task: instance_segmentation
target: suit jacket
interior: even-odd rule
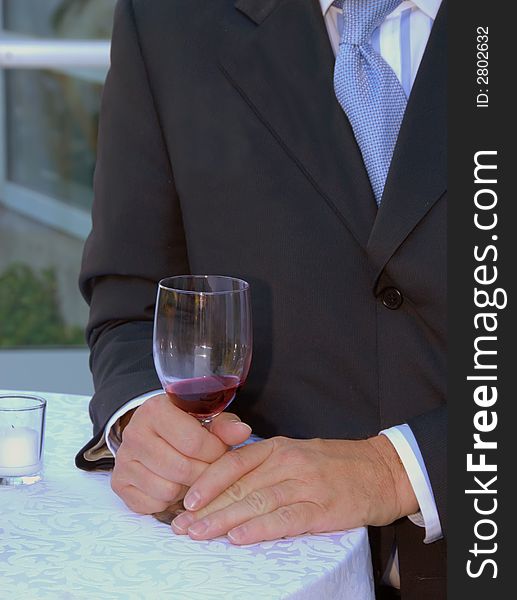
[[[85,247],[80,286],[92,309],[87,331],[96,392],[90,406],[94,436],[75,458],[78,468],[111,468],[113,459],[92,463],[84,460],[83,452],[97,443],[110,416],[132,397],[160,387],[152,360],[152,323],[157,281],[164,276],[188,273],[227,274],[245,279],[251,283],[254,326],[254,354],[250,376],[232,407],[261,437],[279,434],[300,438],[364,438],[392,425],[409,422],[424,456],[444,530],[446,526],[445,490],[446,452],[446,14],[442,4],[410,97],[379,210],[353,133],[333,91],[334,57],[318,2],[314,0],[213,0],[204,3],[187,0],[121,0],[116,8],[111,67],[103,93],[93,211],[93,229]],[[422,545],[423,530],[404,520],[385,530],[395,537],[399,548],[403,598],[443,598],[445,542]]]

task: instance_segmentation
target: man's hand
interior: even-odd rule
[[[204,471],[183,500],[187,511],[178,516],[172,523],[172,530],[179,534],[187,534],[194,539],[208,539],[227,534],[233,544],[246,544],[309,532],[314,533],[347,529],[365,525],[385,525],[403,516],[417,512],[418,505],[410,483],[396,451],[387,438],[381,435],[371,439],[359,441],[325,440],[299,440],[277,437],[240,448],[227,453]]]
[[[250,427],[240,421],[236,415],[224,412],[213,420],[209,432],[193,417],[174,406],[164,393],[153,397],[137,408],[128,423],[123,423],[122,442],[117,452],[111,479],[111,489],[135,512],[145,514],[160,512],[184,496],[188,488],[210,464],[223,455],[230,445],[236,445],[245,441],[251,433]]]

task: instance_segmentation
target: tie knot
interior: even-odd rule
[[[343,31],[341,41],[343,43],[360,45],[368,42],[373,32],[384,20],[403,0],[335,0],[333,5],[343,9]]]

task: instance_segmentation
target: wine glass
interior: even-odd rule
[[[154,363],[164,391],[174,405],[195,417],[206,426],[233,401],[238,388],[244,384],[250,367],[252,351],[252,328],[249,284],[243,280],[230,277],[206,275],[185,275],[162,279],[159,283],[155,313],[153,347]]]
[[[243,280],[222,276],[196,276],[187,275],[164,278],[159,282],[154,323],[153,348],[154,363],[163,389],[173,404],[198,419],[203,426],[208,426],[214,417],[224,410],[234,399],[237,389],[244,384],[250,367],[252,351],[252,328],[249,284]],[[161,522],[168,524],[183,510],[183,503],[179,501],[153,516]]]

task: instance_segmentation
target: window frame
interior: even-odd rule
[[[94,83],[103,83],[109,67],[110,40],[68,40],[47,38],[43,40],[4,29],[4,0],[0,0],[0,204],[8,208],[43,224],[82,240],[86,239],[91,227],[91,216],[89,212],[67,204],[58,198],[52,197],[9,180],[7,177],[6,102],[5,68],[23,68],[40,70],[47,69]],[[60,59],[59,51],[67,50],[66,60]],[[91,47],[91,62],[87,59],[88,47]]]

